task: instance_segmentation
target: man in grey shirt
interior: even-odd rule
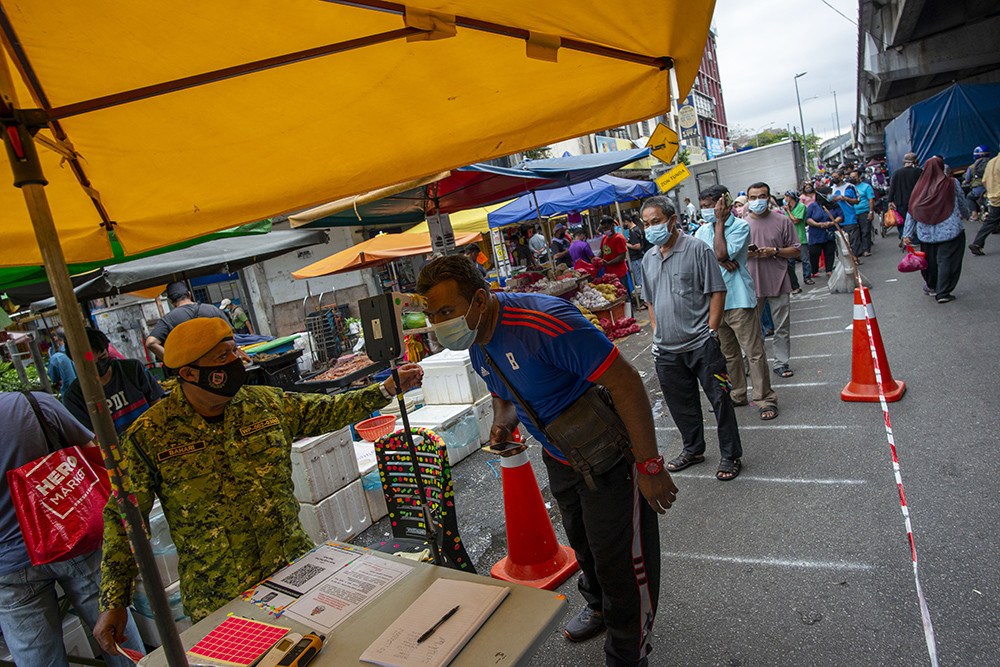
[[[675,208],[664,196],[653,196],[642,204],[641,215],[646,225],[646,238],[655,245],[642,257],[643,297],[651,306],[650,315],[653,328],[655,366],[665,402],[682,436],[683,452],[667,464],[667,470],[676,471],[704,461],[706,447],[698,383],[702,386],[712,405],[717,419],[721,458],[716,477],[723,482],[733,479],[740,473],[742,450],[733,404],[729,394],[731,387],[717,331],[722,321],[725,305],[726,287],[713,249],[701,240],[678,232]]]

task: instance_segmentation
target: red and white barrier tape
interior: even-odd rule
[[[862,305],[864,312],[870,351],[872,357],[886,433],[892,456],[893,469],[897,485],[910,548],[915,584],[921,615],[924,635],[932,667],[938,667],[935,636],[928,607],[921,587],[918,569],[918,562],[911,523],[901,475],[901,469],[896,451],[890,418],[884,392],[882,377],[878,360],[871,323],[871,317],[865,290],[859,274],[855,271],[860,289]]]

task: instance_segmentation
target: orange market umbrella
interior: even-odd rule
[[[380,265],[388,261],[402,257],[433,253],[429,232],[421,233],[381,234],[356,245],[327,257],[292,273],[294,279],[305,279],[348,272]],[[482,240],[482,234],[478,232],[455,234],[455,244],[459,247]]]

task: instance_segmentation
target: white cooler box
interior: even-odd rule
[[[139,632],[142,642],[146,645],[154,648],[163,645],[156,627],[154,619],[138,613],[133,609],[132,614]],[[174,621],[179,633],[184,632],[192,626],[192,622],[190,618],[185,616]]]
[[[302,503],[317,503],[327,498],[358,478],[359,474],[349,426],[341,430],[317,436],[302,439],[293,443],[291,454],[293,483],[295,496]]]
[[[348,541],[370,526],[372,522],[361,481],[357,479],[317,504],[300,503],[299,519],[310,538],[317,544],[329,541]],[[352,447],[352,460],[356,466]]]
[[[485,446],[489,441],[489,436],[493,421],[492,397],[488,394],[474,403],[473,407],[473,411],[477,421],[479,429],[480,444]]]
[[[422,386],[425,405],[442,405],[473,404],[484,395],[488,395],[488,390],[484,381],[473,369],[468,350],[460,352],[445,350],[421,360],[420,365],[424,371]]]
[[[468,456],[480,446],[480,431],[471,405],[427,405],[408,416],[411,428],[421,427],[432,431],[443,439],[446,445],[450,465],[454,465]],[[396,427],[402,429],[401,419],[397,419]]]
[[[373,443],[355,441],[354,445],[362,484],[367,502],[372,523],[376,522],[388,514],[388,510],[380,477],[377,467],[377,462]]]

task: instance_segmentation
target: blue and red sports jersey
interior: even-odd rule
[[[512,395],[499,377],[488,368],[483,351],[484,346],[507,379],[530,405],[544,424],[548,424],[581,396],[618,356],[618,349],[603,333],[588,321],[574,305],[558,297],[536,294],[496,293],[501,309],[491,341],[486,346],[473,345],[469,352],[474,368],[484,379],[492,394],[515,403],[521,424],[539,441],[550,455],[563,462],[567,461],[562,453],[544,437]]]

